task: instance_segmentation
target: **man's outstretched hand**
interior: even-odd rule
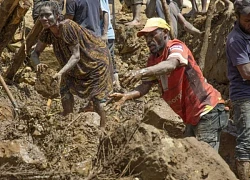
[[[121,108],[121,107],[127,99],[128,97],[126,94],[125,92],[125,94],[121,93],[114,93],[108,96],[114,99],[113,100],[117,101],[114,103],[114,105],[116,110],[120,110]]]
[[[127,87],[129,85],[135,85],[142,77],[142,75],[141,70],[130,70],[129,72],[125,73],[123,77],[121,83],[122,81],[122,86],[125,87]]]

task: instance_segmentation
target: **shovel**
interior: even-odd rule
[[[12,94],[7,86],[7,85],[4,80],[1,74],[0,75],[0,83],[1,83],[9,98],[11,102],[14,107],[14,109],[17,113],[19,109],[18,110],[18,106]]]

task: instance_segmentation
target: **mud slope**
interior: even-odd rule
[[[14,82],[7,82],[20,108],[19,112],[15,113],[4,90],[0,87],[0,179],[7,180],[68,179],[72,180],[85,179],[145,180],[161,179],[174,180],[197,180],[201,179],[216,180],[232,180],[237,179],[226,162],[211,148],[205,143],[198,142],[195,138],[182,139],[183,125],[180,118],[169,109],[170,108],[159,99],[158,87],[154,87],[150,93],[144,97],[137,100],[126,102],[119,111],[114,109],[112,102],[105,106],[107,113],[108,121],[104,131],[99,128],[100,118],[96,113],[90,112],[84,113],[79,111],[87,104],[87,100],[75,97],[75,104],[74,113],[64,117],[60,115],[62,109],[57,87],[51,88],[50,83],[52,74],[59,69],[52,51],[50,45],[41,56],[41,61],[49,65],[49,69],[45,75],[37,75],[27,62],[19,70]],[[143,26],[146,20],[145,14],[142,13],[141,25],[137,27],[128,27],[123,24],[131,19],[132,15],[126,8],[121,6],[119,0],[115,0],[116,10],[116,24],[115,28],[116,40],[115,57],[120,75],[129,70],[144,67],[148,56],[148,49],[143,38],[137,38],[136,34]],[[205,77],[222,92],[223,96],[228,97],[228,83],[226,78],[225,39],[233,24],[234,16],[226,16],[222,10],[216,13],[212,23],[212,29],[205,66]],[[189,48],[194,52],[194,56],[198,59],[203,37],[194,37],[181,30],[180,39],[186,42]],[[6,48],[0,60],[1,71],[4,72],[9,65],[14,52]],[[205,18],[200,16],[189,20],[199,29],[204,30]],[[31,10],[26,15],[26,27],[32,29]],[[11,46],[17,50],[22,42],[17,42]],[[222,142],[227,145],[232,142]],[[125,90],[133,89],[129,87]]]

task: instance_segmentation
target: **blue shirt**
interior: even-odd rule
[[[228,36],[228,38],[226,44],[226,53],[228,64],[227,62],[228,70],[228,78],[230,82],[230,99],[234,101],[234,100],[246,98],[250,98],[250,84],[247,84],[245,80],[242,77],[236,66],[239,65],[250,63],[250,34],[247,34],[242,31],[239,26],[239,24],[236,20],[236,22],[233,29]]]
[[[101,10],[108,13],[109,19],[108,31],[107,32],[108,39],[115,39],[115,35],[114,30],[112,26],[110,15],[110,12],[108,0],[100,0]],[[101,22],[101,29],[102,31],[104,26],[103,22],[104,23],[102,19]]]
[[[101,36],[100,21],[100,4],[99,0],[67,0],[66,5],[66,14],[74,16],[73,21],[74,21],[79,24],[83,27],[88,29],[94,32],[97,36]]]

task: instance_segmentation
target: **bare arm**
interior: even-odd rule
[[[191,34],[196,35],[198,34],[199,35],[201,34],[200,30],[196,28],[191,24],[191,22],[190,24],[180,12],[178,15],[178,22],[184,29],[186,31]]]
[[[250,63],[245,64],[239,65],[238,64],[237,68],[239,71],[243,79],[245,79],[250,80]]]
[[[135,97],[137,98],[141,97],[148,93],[151,88],[152,87],[154,83],[152,82],[143,82],[143,83],[136,87],[134,90],[135,91],[139,92],[139,96]]]
[[[108,13],[109,12],[103,11],[103,28],[102,35],[107,35],[108,28],[109,24],[109,17]]]
[[[70,70],[79,62],[80,58],[80,47],[79,43],[73,46],[70,46],[70,51],[71,49],[72,54],[69,60],[65,66],[64,64],[64,67],[57,73],[62,74],[63,74],[69,71]]]
[[[169,74],[175,69],[179,66],[180,62],[178,59],[178,57],[170,57],[165,61],[163,61],[153,66],[152,66],[138,70],[134,70],[127,72],[124,76],[126,77],[122,83],[124,87],[125,86],[133,84],[142,78],[142,77],[157,76],[165,74]]]
[[[153,84],[152,82],[145,82],[143,83],[138,86],[132,91],[124,94],[126,98],[126,100],[132,99],[136,99],[141,97],[148,93],[151,88]]]
[[[118,99],[118,102],[115,103],[116,109],[120,109],[120,108],[122,105],[126,100],[135,99],[141,97],[149,92],[149,91],[154,83],[152,82],[143,82],[143,83],[136,87],[135,90],[132,91],[127,93],[121,94],[123,93],[115,93],[110,95],[110,97],[114,98],[117,101]]]
[[[147,5],[146,6],[145,13],[148,19],[149,18],[150,18],[154,16],[155,15],[156,5],[156,0],[147,0]]]
[[[169,59],[165,61],[163,61],[153,66],[148,67],[140,70],[142,74],[142,76],[146,76],[144,77],[150,76],[154,76],[152,75],[158,76],[164,74],[169,74],[180,65],[179,60],[175,58],[170,58],[172,59]]]
[[[40,65],[40,62],[39,57],[41,53],[42,53],[46,46],[47,45],[39,40],[38,41],[35,47],[35,48],[31,53],[31,58],[33,66],[36,67],[39,63]]]

